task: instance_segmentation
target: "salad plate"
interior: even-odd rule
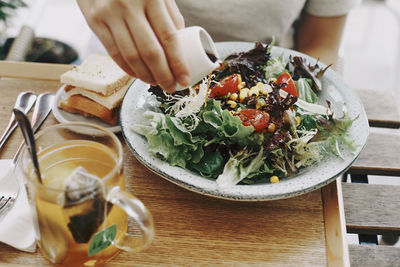
[[[283,179],[276,183],[237,184],[231,187],[225,188],[218,186],[215,179],[207,178],[189,170],[174,166],[154,156],[150,151],[146,138],[134,131],[133,126],[141,123],[143,113],[147,111],[157,111],[157,100],[148,91],[149,85],[139,80],[135,81],[129,89],[123,101],[121,109],[121,128],[125,139],[131,150],[137,159],[152,171],[171,182],[186,189],[205,195],[224,199],[242,201],[261,201],[288,198],[309,192],[319,188],[331,182],[347,170],[356,159],[366,144],[369,128],[367,118],[362,103],[354,91],[345,84],[337,73],[329,68],[324,74],[321,80],[323,89],[320,93],[318,104],[327,106],[326,99],[330,102],[331,109],[336,116],[340,116],[345,109],[348,117],[355,118],[348,131],[348,135],[353,141],[356,148],[352,151],[343,151],[340,156],[326,156],[322,160],[301,169],[296,173]],[[221,42],[216,44],[219,54],[223,58],[233,53],[248,51],[254,47],[254,43],[242,42]],[[288,60],[290,56],[300,56],[306,59],[310,64],[315,64],[316,60],[299,52],[274,46],[271,50],[271,57],[282,57]]]

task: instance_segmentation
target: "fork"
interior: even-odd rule
[[[11,208],[16,198],[9,196],[10,197],[2,196],[0,198],[0,209],[1,213],[0,215],[4,213],[7,209]]]
[[[2,177],[6,179],[1,179],[0,200],[0,222],[3,217],[12,208],[18,194],[19,185],[18,184],[15,180],[16,179],[7,179],[8,175],[9,177],[12,170],[12,161],[8,159],[5,165],[8,166],[8,170],[4,170],[6,175]]]
[[[1,209],[7,205],[10,200],[12,201],[13,199],[14,198],[10,197],[7,198],[3,196],[1,197],[0,198],[0,209]]]
[[[49,93],[45,93],[39,95],[33,112],[31,125],[34,132],[36,132],[47,117],[51,111],[52,103],[54,100],[54,94]],[[18,194],[18,184],[16,180],[11,178],[7,179],[7,175],[6,174],[4,181],[1,181],[2,185],[2,188],[8,188],[1,193],[0,194],[0,220],[12,207],[15,201]],[[14,157],[11,163],[15,164],[20,154],[21,150],[22,144],[21,144]],[[7,185],[4,187],[4,183]]]

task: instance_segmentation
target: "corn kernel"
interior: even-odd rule
[[[245,88],[241,89],[239,94],[239,98],[241,102],[247,97],[248,97],[249,93],[249,89],[248,88]]]
[[[236,112],[238,113],[243,109],[240,107],[238,108],[237,108]]]
[[[259,95],[259,91],[260,89],[258,87],[254,86],[249,90],[249,96],[256,95],[254,96],[258,96]]]
[[[300,116],[296,116],[295,118],[298,126],[299,124],[300,126],[301,121],[301,117]]]
[[[276,125],[274,123],[270,123],[267,128],[267,132],[273,133],[274,131],[275,133]]]
[[[262,88],[264,84],[261,82],[257,82],[256,87],[258,87],[260,90]]]
[[[260,89],[260,93],[264,95],[267,95],[270,91],[271,93],[272,89],[271,86],[267,84],[263,84]]]
[[[239,90],[245,87],[246,85],[246,83],[245,82],[242,82],[238,83],[238,88]]]
[[[227,103],[231,108],[235,108],[237,104],[235,101],[229,100],[228,99]]]
[[[237,74],[238,82],[238,84],[241,84],[242,82],[242,78],[240,74]]]
[[[260,99],[258,99],[256,103],[256,109],[259,109],[266,104],[264,99],[262,98]]]
[[[230,100],[236,101],[238,98],[238,94],[236,93],[232,93],[229,97]]]
[[[270,183],[278,183],[279,182],[279,178],[278,177],[274,175],[275,176],[271,176],[270,179]]]
[[[236,113],[234,110],[230,110],[229,112],[232,116],[233,115]]]

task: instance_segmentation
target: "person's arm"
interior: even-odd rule
[[[335,17],[318,17],[305,13],[301,19],[297,34],[296,49],[315,58],[319,58],[324,64],[335,64],[338,58],[338,52],[347,15]]]
[[[181,50],[177,35],[177,29],[184,28],[184,20],[174,0],[77,0],[78,4],[90,27],[104,45],[110,55],[123,70],[129,74],[151,84],[158,84],[165,90],[170,92],[174,90],[177,82],[185,87],[189,81],[189,76],[187,63],[181,55]]]

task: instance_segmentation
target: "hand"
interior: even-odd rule
[[[184,28],[184,20],[174,0],[77,0],[78,4],[90,27],[98,37],[105,47],[110,55],[125,72],[146,82],[154,85],[159,84],[165,91],[174,92],[177,82],[183,86],[188,86],[189,76],[187,62],[182,56],[180,45],[177,36],[177,29]]]

